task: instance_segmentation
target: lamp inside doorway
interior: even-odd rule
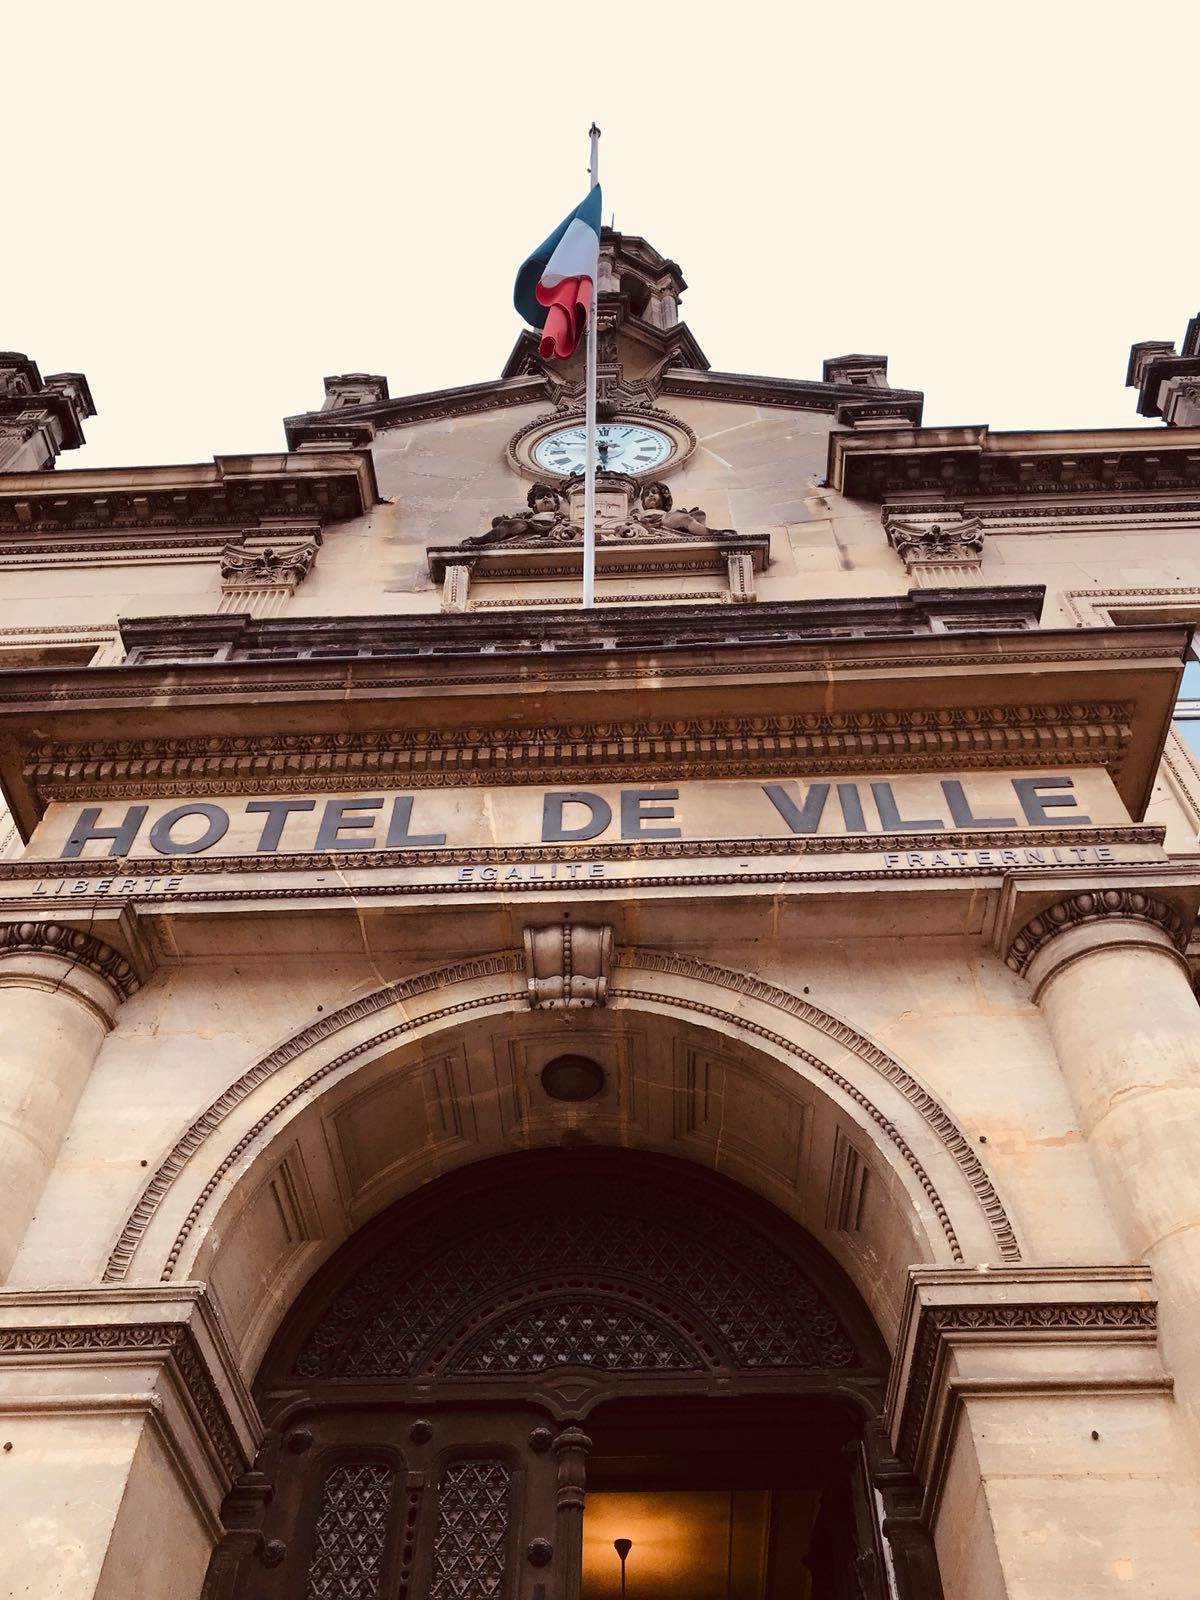
[[[621,1573],[621,1600],[626,1600],[626,1562],[632,1546],[632,1541],[627,1538],[616,1538],[613,1543],[620,1561]]]

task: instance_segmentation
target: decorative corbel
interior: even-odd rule
[[[527,996],[530,1009],[590,1008],[605,1005],[613,948],[612,930],[610,925],[581,925],[565,921],[558,924],[526,928],[524,934],[527,975]]]
[[[282,587],[292,593],[308,574],[314,564],[318,547],[315,539],[283,551],[268,547],[258,550],[247,550],[235,544],[226,545],[221,555],[221,573],[223,588]]]
[[[942,587],[972,583],[981,575],[984,538],[981,520],[976,517],[966,517],[960,508],[946,508],[930,512],[913,513],[902,518],[885,509],[883,520],[889,542],[900,556],[915,587]]]
[[[220,564],[222,596],[221,611],[244,610],[256,616],[278,610],[310,572],[315,562],[320,540],[318,536],[282,549],[273,546],[251,549],[236,543],[227,544],[222,551]]]

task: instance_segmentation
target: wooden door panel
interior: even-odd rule
[[[417,1414],[412,1407],[330,1405],[293,1419],[269,1449],[270,1503],[255,1540],[243,1539],[226,1562],[214,1561],[205,1600],[540,1600],[535,1591],[553,1557],[557,1472],[544,1417],[527,1408],[456,1408]]]

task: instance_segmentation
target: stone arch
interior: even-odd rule
[[[692,1539],[719,1500],[733,1522],[736,1486],[751,1489],[755,1517],[794,1519],[798,1533],[770,1569],[812,1574],[817,1593],[883,1596],[882,1552],[898,1526],[882,1522],[876,1484],[914,1504],[918,1486],[882,1440],[888,1349],[852,1284],[807,1232],[728,1177],[656,1153],[577,1146],[510,1153],[445,1174],[376,1215],[308,1280],[275,1336],[253,1386],[264,1429],[254,1474],[229,1496],[226,1537],[213,1553],[208,1594],[251,1600],[318,1589],[345,1552],[365,1551],[391,1594],[386,1574],[400,1572],[400,1594],[510,1593],[514,1552],[564,1595],[588,1593],[589,1558],[583,1511],[602,1520],[615,1495],[645,1523],[671,1528],[671,1560],[693,1551],[701,1568],[712,1550]],[[906,1581],[913,1547],[927,1571],[936,1571],[929,1534],[908,1514],[899,1594],[914,1598],[941,1591]],[[290,1583],[263,1579],[264,1556],[275,1550],[290,1566]],[[497,1561],[490,1586],[477,1582],[477,1552]]]
[[[241,1304],[231,1317],[248,1362],[260,1356],[297,1288],[339,1244],[379,1210],[444,1171],[510,1149],[579,1140],[657,1150],[721,1170],[767,1198],[814,1233],[848,1272],[888,1337],[896,1326],[906,1269],[910,1263],[1019,1260],[1011,1224],[981,1162],[944,1107],[898,1062],[869,1038],[800,996],[736,972],[657,951],[622,950],[606,1009],[531,1013],[526,1003],[521,956],[503,951],[385,986],[312,1023],[255,1063],[186,1130],[152,1176],[113,1245],[105,1281],[210,1277],[218,1293]],[[548,1109],[531,1098],[531,1067],[564,1042],[598,1054],[611,1064],[611,1093],[586,1107]],[[336,1147],[387,1124],[415,1141],[391,1164],[376,1149],[354,1173]],[[248,1219],[258,1212],[274,1218],[278,1237],[269,1250]],[[864,1232],[864,1193],[875,1212]]]

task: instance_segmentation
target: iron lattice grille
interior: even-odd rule
[[[836,1313],[797,1262],[756,1226],[687,1189],[681,1193],[642,1175],[615,1188],[572,1193],[562,1181],[529,1183],[454,1202],[380,1251],[326,1307],[295,1362],[295,1375],[306,1378],[401,1378],[422,1375],[529,1374],[572,1363],[612,1371],[738,1369],[824,1370],[858,1365],[855,1349]]]
[[[507,1549],[510,1473],[503,1460],[488,1458],[455,1462],[444,1469],[439,1488],[438,1512],[429,1600],[494,1600],[503,1593]]]
[[[675,1330],[656,1319],[632,1309],[595,1300],[570,1299],[540,1303],[490,1325],[482,1335],[462,1348],[447,1370],[455,1375],[481,1375],[487,1373],[527,1374],[563,1365],[582,1365],[612,1371],[672,1370],[695,1371],[704,1366],[698,1352]]]
[[[305,1600],[379,1600],[393,1478],[392,1468],[382,1463],[362,1462],[334,1466],[325,1479],[305,1591]]]

